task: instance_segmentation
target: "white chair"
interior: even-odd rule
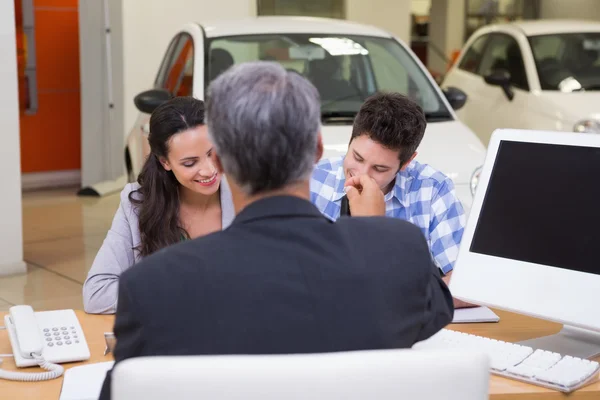
[[[488,399],[489,379],[489,360],[487,355],[452,351],[378,350],[296,355],[198,356],[143,357],[130,359],[117,364],[113,372],[112,400],[147,399],[255,400],[360,400],[370,399],[385,400],[417,399],[470,400]]]

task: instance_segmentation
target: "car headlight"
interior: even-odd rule
[[[482,166],[481,166],[477,168],[476,168],[471,177],[470,184],[470,190],[473,197],[474,197],[479,181],[480,175],[482,170]]]
[[[573,130],[574,132],[583,133],[600,133],[600,122],[594,119],[586,119],[578,122],[574,125]]]

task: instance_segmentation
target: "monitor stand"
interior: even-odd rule
[[[564,325],[560,332],[556,334],[527,340],[519,342],[517,344],[528,346],[534,349],[540,349],[559,353],[564,356],[568,355],[585,359],[593,358],[600,354],[600,333],[580,328]]]

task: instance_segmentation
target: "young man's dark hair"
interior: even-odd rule
[[[350,142],[361,135],[368,135],[371,139],[387,148],[399,151],[399,158],[401,167],[410,160],[423,138],[426,126],[426,120],[423,110],[416,102],[401,94],[380,92],[368,97],[355,118]]]

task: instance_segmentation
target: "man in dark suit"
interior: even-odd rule
[[[230,227],[222,231],[159,251],[125,272],[120,279],[118,305],[114,330],[117,340],[114,356],[117,363],[132,357],[155,355],[256,354],[325,352],[408,347],[431,336],[450,322],[453,316],[452,298],[432,261],[428,246],[418,227],[406,221],[383,217],[360,217],[379,213],[384,205],[383,195],[376,183],[366,176],[353,180],[348,192],[353,216],[331,222],[309,201],[309,181],[313,167],[324,151],[320,134],[320,104],[318,92],[307,80],[273,63],[258,62],[238,65],[224,73],[211,84],[207,106],[208,128],[216,149],[215,165],[228,179],[237,215]],[[110,398],[110,372],[102,389],[101,399]],[[389,258],[391,250],[400,257]]]

